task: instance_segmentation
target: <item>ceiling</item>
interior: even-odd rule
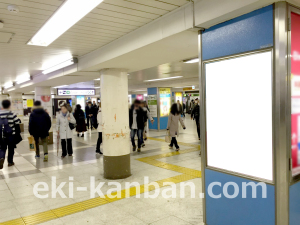
[[[105,0],[96,8],[61,36],[48,47],[30,46],[26,44],[29,40],[43,25],[59,7],[64,2],[60,0],[0,0],[0,18],[4,23],[4,27],[0,32],[13,33],[14,35],[10,43],[0,44],[0,85],[10,81],[15,81],[18,76],[27,73],[31,75],[39,74],[41,71],[68,59],[74,56],[82,56],[121,37],[126,34],[170,12],[187,3],[187,0],[149,0],[145,1],[137,0]],[[16,14],[8,11],[7,6],[15,3],[19,8],[20,12]],[[78,77],[78,81],[73,79],[74,82],[86,81],[86,79]]]

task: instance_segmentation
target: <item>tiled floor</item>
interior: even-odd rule
[[[90,177],[94,176],[97,184],[102,181],[107,183],[100,189],[104,194],[112,186],[108,185],[109,180],[103,179],[103,156],[95,154],[95,146],[97,138],[97,132],[86,133],[84,138],[78,137],[74,134],[73,142],[74,156],[60,159],[61,152],[57,155],[56,143],[49,146],[49,162],[44,163],[42,158],[36,160],[34,152],[29,151],[26,131],[24,135],[24,139],[16,150],[15,159],[15,166],[8,168],[6,163],[0,174],[0,223],[30,216],[43,212],[51,212],[55,209],[84,201],[90,199],[90,194],[86,191],[76,191],[77,186],[90,188]],[[65,216],[52,220],[46,219],[44,224],[151,224],[157,225],[174,224],[197,224],[202,225],[202,198],[191,198],[191,188],[185,188],[185,198],[180,197],[180,182],[176,183],[176,198],[164,198],[161,194],[156,198],[145,198],[146,193],[142,193],[140,198],[132,197],[123,199]],[[174,152],[168,148],[168,144],[163,141],[165,132],[150,131],[151,140],[146,140],[146,146],[141,153],[131,153],[131,166],[132,176],[118,181],[125,190],[125,182],[138,182],[143,185],[145,176],[149,177],[150,182],[162,180],[183,174],[175,169],[165,169],[172,164],[179,168],[187,168],[200,171],[201,167],[201,161],[197,147],[199,143],[196,133],[195,122],[185,118],[187,129],[181,131],[178,141],[184,143],[180,146],[182,154],[176,154],[166,157],[158,157],[153,165],[152,157],[158,155]],[[55,176],[57,185],[63,182],[67,182],[73,176],[74,194],[73,198],[69,198],[70,192],[68,183],[62,189],[67,198],[59,196],[52,198],[50,191],[42,194],[50,194],[50,198],[40,199],[33,194],[33,186],[39,182],[44,182],[50,186],[54,184],[51,177]],[[187,182],[194,182],[197,196],[201,193],[201,178],[194,177]],[[161,187],[158,191],[168,193],[169,187]],[[20,225],[26,220],[20,219]],[[154,194],[155,189],[148,194]]]

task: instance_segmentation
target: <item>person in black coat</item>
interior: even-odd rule
[[[141,150],[141,146],[143,143],[143,134],[145,118],[145,114],[144,110],[140,107],[141,103],[139,100],[135,100],[134,103],[129,110],[129,126],[131,130],[131,140],[133,148],[133,152],[134,151],[136,150],[136,146],[134,138],[137,133],[138,139],[138,150],[136,151],[140,152]]]
[[[43,145],[44,157],[44,161],[48,161],[48,153],[47,138],[49,135],[49,131],[51,128],[51,119],[49,115],[41,106],[41,102],[39,101],[35,101],[34,104],[34,108],[31,114],[30,113],[29,124],[29,133],[34,137],[36,146],[36,158],[40,158],[39,141],[40,137]]]
[[[85,106],[85,111],[87,122],[87,123],[88,130],[91,124],[91,129],[93,128],[92,121],[95,109],[94,111],[94,109],[91,102],[89,101],[86,107]]]
[[[79,138],[79,134],[82,133],[81,137],[84,137],[84,132],[86,132],[87,131],[86,126],[85,119],[85,115],[82,109],[81,110],[81,105],[79,104],[77,105],[76,106],[76,110],[75,108],[74,116],[76,120],[76,127],[77,135]]]
[[[198,98],[196,99],[195,100],[195,104],[191,114],[191,119],[195,120],[196,122],[197,131],[199,140],[200,140],[200,107]]]

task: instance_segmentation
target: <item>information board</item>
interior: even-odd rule
[[[150,111],[150,115],[154,118],[155,117],[157,117],[157,95],[148,95],[148,106]]]

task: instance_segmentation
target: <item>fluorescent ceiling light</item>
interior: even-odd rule
[[[93,80],[100,80],[100,78],[96,79]]]
[[[32,78],[29,73],[22,75],[17,77],[16,83],[19,84],[24,83],[31,80]]]
[[[135,90],[132,92],[137,92],[148,91],[144,89],[142,90]]]
[[[54,87],[55,88],[59,88],[69,86],[67,85],[63,85]]]
[[[59,64],[52,67],[43,71],[42,73],[44,74],[48,74],[50,73],[66,67],[74,64],[78,62],[78,59],[77,58],[73,58],[71,59]]]
[[[199,58],[194,58],[196,59],[192,59],[183,61],[185,63],[195,63],[199,62]]]
[[[34,92],[36,91],[32,91],[30,92]]]
[[[27,44],[29,45],[46,46],[50,45],[54,41],[59,37],[80,20],[101,3],[104,0],[66,0],[61,6],[43,26],[32,38]]]
[[[143,82],[149,82],[163,80],[175,79],[183,77],[181,76],[175,76],[173,77],[160,78],[158,79],[146,80]]]
[[[13,82],[9,81],[11,82],[8,82],[4,84],[4,88],[6,89],[10,88],[14,86]]]

